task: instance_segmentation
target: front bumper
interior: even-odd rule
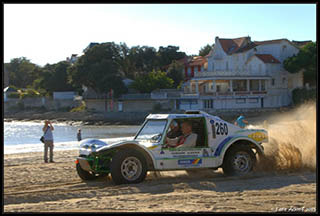
[[[80,165],[80,167],[84,170],[90,172],[88,171],[93,171],[91,168],[91,167],[87,158],[81,157],[77,157],[77,160]]]

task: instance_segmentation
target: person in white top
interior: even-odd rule
[[[50,162],[54,162],[53,159],[53,146],[54,148],[53,140],[53,136],[52,132],[54,129],[54,128],[49,120],[45,120],[45,124],[42,130],[43,130],[44,134],[44,162],[47,163],[48,163],[48,155],[47,157],[48,148],[50,148]]]
[[[173,139],[167,138],[166,140],[166,144],[170,147],[175,147],[180,148],[191,147],[191,148],[196,146],[197,134],[193,133],[192,130],[192,126],[191,122],[187,121],[185,122],[183,122],[181,127],[182,133],[183,135],[179,137]]]

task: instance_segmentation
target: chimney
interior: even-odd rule
[[[215,38],[215,44],[217,44],[219,39],[219,37],[217,35]]]

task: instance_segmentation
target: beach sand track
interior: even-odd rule
[[[161,172],[161,177],[155,177],[151,172],[143,183],[131,185],[114,185],[109,177],[98,179],[92,182],[83,182],[77,175],[74,161],[77,155],[77,151],[56,151],[55,156],[56,163],[46,164],[42,162],[42,153],[5,155],[4,182],[4,212],[115,212],[221,212],[246,212],[250,211],[259,212],[272,212],[277,208],[314,208],[316,204],[316,178],[314,172],[292,173],[255,173],[249,176],[240,178],[236,177],[225,177],[220,169],[215,172],[204,171],[196,176],[189,176],[183,171]]]

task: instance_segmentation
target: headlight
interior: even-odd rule
[[[107,145],[108,144],[100,140],[94,139],[88,139],[90,140],[85,140],[81,141],[80,146],[80,150],[85,151],[89,151],[93,152],[102,147]]]

